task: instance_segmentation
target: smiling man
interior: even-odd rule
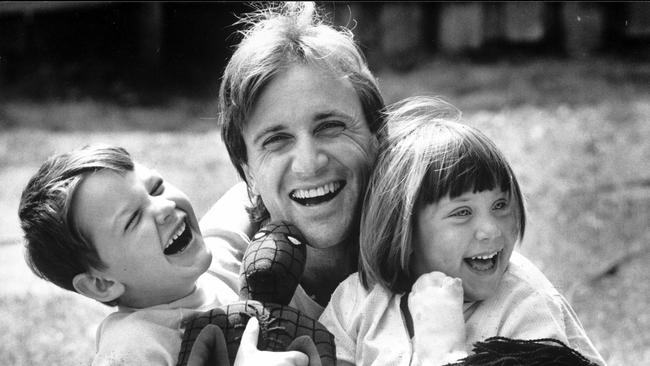
[[[308,243],[306,268],[290,305],[315,318],[319,317],[337,285],[358,268],[358,231],[361,202],[378,147],[378,132],[384,120],[380,112],[384,106],[376,81],[348,30],[338,30],[320,21],[313,3],[288,3],[276,8],[262,10],[241,22],[249,25],[224,72],[219,96],[222,136],[232,161],[246,187],[236,186],[217,202],[200,222],[208,245],[222,266],[217,275],[236,289],[241,258],[252,234],[267,220],[284,220],[293,223],[304,235]]]

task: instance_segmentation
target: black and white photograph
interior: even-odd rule
[[[650,2],[348,2],[0,1],[0,329],[0,356],[2,365],[329,366],[646,365],[650,358]]]

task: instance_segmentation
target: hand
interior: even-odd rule
[[[434,319],[440,321],[440,317],[452,313],[462,313],[463,295],[462,280],[450,277],[441,272],[431,272],[422,275],[418,278],[413,286],[408,299],[408,304],[414,323],[419,320]]]
[[[455,361],[465,356],[465,327],[463,313],[463,297],[462,280],[450,277],[440,272],[432,272],[420,276],[413,286],[408,298],[408,305],[413,321],[414,334],[413,341],[415,364],[431,365],[444,364]]]
[[[279,352],[261,351],[257,349],[257,343],[259,332],[259,324],[257,319],[253,317],[248,322],[242,335],[240,344],[235,361],[234,366],[256,366],[260,365],[271,366],[307,366],[309,363],[309,358],[304,353],[296,351]]]

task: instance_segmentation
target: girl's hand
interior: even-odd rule
[[[414,335],[413,339],[414,355],[414,364],[433,365],[450,363],[466,356],[465,348],[465,327],[463,315],[463,297],[462,280],[450,277],[440,272],[432,272],[423,275],[418,278],[413,286],[408,298],[408,305],[413,321]]]
[[[249,320],[243,333],[237,355],[235,361],[234,366],[255,366],[259,365],[272,366],[307,366],[309,363],[309,358],[304,353],[296,351],[279,352],[261,351],[257,349],[257,343],[259,332],[259,323],[254,317]]]
[[[438,319],[441,316],[460,313],[462,316],[463,295],[462,280],[450,277],[441,272],[431,272],[420,276],[413,286],[408,299],[408,306],[415,323],[418,316],[423,317],[422,320],[429,318],[433,315]],[[454,324],[457,326],[464,325],[464,321],[460,324]],[[459,320],[455,318],[452,320]]]

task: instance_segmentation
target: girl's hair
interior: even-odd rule
[[[450,104],[440,99],[431,97],[414,97],[395,104],[388,109],[385,136],[364,200],[360,230],[360,279],[367,289],[377,282],[396,293],[408,291],[415,279],[411,277],[409,265],[412,248],[413,214],[422,205],[435,203],[447,195],[454,198],[468,192],[479,192],[497,188],[509,193],[517,203],[518,229],[519,239],[523,238],[526,219],[524,201],[518,182],[505,157],[488,137],[478,130],[460,122],[461,112]]]
[[[74,219],[72,204],[76,190],[87,175],[97,171],[107,169],[123,174],[134,169],[134,164],[128,152],[120,147],[101,145],[94,145],[53,156],[44,162],[38,171],[28,182],[22,193],[19,206],[19,217],[24,236],[26,250],[25,259],[29,267],[37,276],[47,280],[66,290],[75,291],[72,281],[77,274],[84,273],[93,268],[101,270],[106,268],[93,244],[82,235]]]
[[[222,136],[231,160],[241,178],[246,181],[243,165],[247,163],[247,155],[243,135],[243,129],[262,90],[277,75],[294,65],[308,65],[317,67],[333,75],[348,78],[360,100],[371,133],[377,133],[384,121],[381,111],[385,106],[375,78],[370,71],[364,56],[354,41],[352,32],[345,28],[336,28],[323,22],[312,2],[286,2],[279,5],[267,5],[250,14],[246,15],[238,22],[246,27],[240,32],[243,37],[225,69],[219,92],[219,118]],[[248,211],[253,222],[261,222],[268,217],[268,212],[259,196],[253,196],[249,189],[249,193],[253,206]]]

